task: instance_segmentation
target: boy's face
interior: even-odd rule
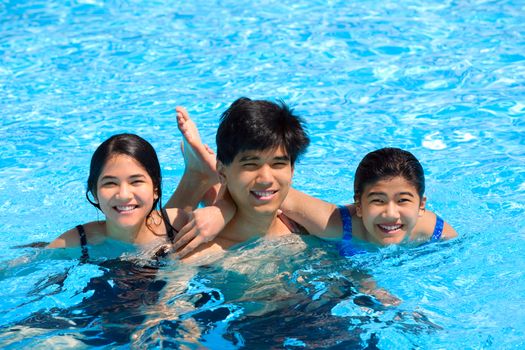
[[[277,148],[260,151],[251,150],[242,152],[236,155],[232,163],[227,166],[225,166],[219,162],[218,167],[221,174],[225,178],[227,187],[239,211],[260,215],[274,215],[280,207],[286,196],[290,188],[293,174],[293,168],[290,160],[282,146]]]
[[[382,180],[370,185],[366,185],[359,202],[356,206],[357,217],[361,217],[366,230],[367,237],[369,240],[382,245],[398,244],[411,235],[419,216],[423,214],[426,198],[421,199],[414,185],[401,176],[398,176],[393,178]]]

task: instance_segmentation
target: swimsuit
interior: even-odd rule
[[[357,254],[364,253],[364,250],[360,250],[353,247],[350,241],[352,240],[352,219],[349,211],[347,207],[341,204],[338,208],[341,217],[343,229],[343,235],[342,240],[340,243],[339,251],[342,256],[351,256]],[[444,223],[443,219],[436,214],[436,222],[433,233],[430,239],[431,242],[438,241],[441,239]]]
[[[441,239],[444,223],[443,219],[436,215],[436,222],[433,233],[431,237],[430,241],[438,241]]]
[[[89,255],[87,247],[87,239],[85,231],[83,225],[77,225],[76,228],[78,232],[80,239],[81,251],[82,253],[80,259],[81,262],[84,263],[89,259]],[[161,210],[162,216],[165,226],[167,235],[170,243],[173,243],[175,235],[178,231],[169,223],[168,216],[166,211],[163,207]],[[168,251],[164,245],[155,253],[154,258],[158,258],[167,255]]]
[[[361,249],[356,248],[351,242],[352,238],[352,219],[349,211],[345,205],[339,205],[338,208],[341,217],[343,229],[343,234],[342,241],[338,243],[339,250],[340,256],[353,256],[353,255],[366,253],[366,251]]]

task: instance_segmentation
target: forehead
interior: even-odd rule
[[[111,156],[107,159],[101,172],[100,176],[111,175],[109,174],[117,172],[120,174],[147,174],[146,169],[134,158],[130,156],[122,154],[116,154]]]
[[[414,196],[418,196],[418,191],[414,184],[410,182],[401,176],[397,176],[390,178],[382,179],[372,184],[366,185],[363,193],[365,196],[369,194],[374,193],[390,195],[395,195],[401,193],[410,193],[414,195]]]
[[[279,147],[270,148],[262,150],[248,150],[240,152],[235,156],[234,161],[235,162],[252,159],[269,160],[277,158],[288,158],[287,151],[281,146],[277,146]]]

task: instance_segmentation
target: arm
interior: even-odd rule
[[[226,225],[233,217],[237,209],[227,191],[226,194],[212,206],[197,209],[190,213],[188,222],[179,232],[175,237],[174,242],[174,250],[178,250],[176,254],[178,257],[183,258],[192,252],[198,247],[205,243],[209,242],[216,238]]]
[[[281,208],[284,214],[306,228],[309,233],[324,239],[340,239],[342,236],[342,223],[338,208],[333,204],[324,201],[308,195],[293,188],[291,188]]]
[[[215,182],[207,177],[200,174],[196,174],[189,171],[185,171],[175,191],[165,205],[166,208],[180,208],[186,211],[190,211],[196,208],[200,202],[207,198],[211,198],[206,201],[213,202],[218,192],[218,190]]]
[[[383,288],[378,287],[376,282],[370,277],[360,281],[360,285],[359,291],[365,294],[373,295],[382,305],[387,306],[396,306],[401,304],[401,300],[395,296],[390,293],[390,292]]]

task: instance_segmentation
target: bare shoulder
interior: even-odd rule
[[[444,222],[443,232],[442,235],[442,239],[449,239],[457,237],[458,235],[457,233],[451,225],[446,222]]]
[[[431,211],[426,210],[423,215],[423,216],[419,218],[416,227],[416,231],[418,236],[428,239],[432,237],[437,220],[437,215]],[[446,222],[444,222],[442,234],[441,239],[450,239],[456,237],[457,235],[456,231]]]
[[[57,248],[74,247],[80,245],[80,234],[79,229],[76,227],[67,231],[62,234],[48,245],[47,244],[46,248]],[[97,222],[92,222],[82,225],[84,229],[86,236],[88,244],[95,244],[99,243],[105,239],[105,222],[95,221]]]

